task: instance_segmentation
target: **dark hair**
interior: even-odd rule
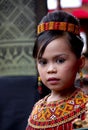
[[[42,53],[43,54],[46,47],[51,41],[59,37],[63,36],[67,36],[71,47],[72,52],[73,51],[77,58],[79,58],[81,55],[82,50],[83,46],[83,41],[81,37],[79,36],[81,35],[76,35],[72,33],[58,30],[59,31],[55,30],[48,30],[50,31],[45,31],[41,33],[38,35],[36,40],[35,43],[33,51],[33,56],[34,58],[38,58],[42,57]],[[80,24],[78,19],[74,16],[69,13],[59,10],[60,11],[54,11],[56,12],[49,13],[45,16],[42,19],[40,23],[51,22],[49,21],[63,22],[72,23],[79,26],[80,28]]]

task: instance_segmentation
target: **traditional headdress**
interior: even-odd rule
[[[80,30],[79,26],[72,23],[64,22],[58,22],[50,21],[52,22],[47,22],[39,24],[37,30],[37,34],[39,34],[45,31],[54,30],[58,30],[70,32],[76,35],[79,35],[80,31]]]

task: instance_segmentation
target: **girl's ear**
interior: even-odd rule
[[[85,56],[82,55],[79,60],[79,70],[80,70],[84,67],[85,63]]]

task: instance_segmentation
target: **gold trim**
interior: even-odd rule
[[[81,114],[85,112],[86,109],[84,109],[75,115],[69,118],[57,123],[53,124],[52,123],[52,127],[51,125],[43,126],[39,126],[33,125],[30,121],[29,119],[28,125],[29,125],[34,128],[40,129],[44,128],[42,129],[49,128],[50,128],[62,125],[63,124],[67,123],[72,120],[76,118]]]
[[[57,121],[53,120],[47,120],[51,122],[54,121],[55,121],[55,123],[43,125],[41,123],[44,123],[48,121],[46,121],[34,119],[33,118],[34,115],[36,118],[36,114],[33,114],[32,112],[32,114],[28,120],[28,125],[29,125],[34,128],[40,128],[40,129],[44,128],[42,129],[46,128],[50,128],[59,126],[65,123],[69,123],[69,121],[71,121],[76,118],[83,113],[85,113],[85,112],[87,109],[85,106],[88,101],[88,96],[83,93],[80,89],[77,89],[71,96],[66,99],[69,100],[75,100],[75,98],[79,97],[80,94],[82,99],[83,99],[83,103],[81,104],[77,102],[77,104],[81,105],[77,108],[73,109],[71,113],[68,113],[64,116],[65,115],[61,116],[62,117],[55,120]],[[41,100],[37,102],[37,105],[38,107],[40,103],[40,107],[42,103],[42,106],[44,102],[44,108],[45,106],[47,102],[46,103],[47,97],[50,95],[46,96],[43,100],[42,98]],[[60,103],[61,102],[55,101],[59,103],[56,105],[60,105]],[[62,120],[58,121],[60,120],[58,119],[64,119]],[[49,107],[51,106],[46,106]],[[36,107],[36,105],[34,106]],[[34,109],[36,110],[36,108]],[[64,103],[64,100],[63,101]],[[39,123],[40,122],[40,125]]]
[[[79,26],[76,25],[71,23],[63,22],[56,22],[50,21],[52,22],[41,23],[43,24],[38,25],[37,32],[37,34],[39,34],[45,31],[54,30],[58,30],[70,32],[76,35],[79,35],[80,31]]]

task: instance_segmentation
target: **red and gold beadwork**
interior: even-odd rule
[[[38,102],[37,101],[37,105],[35,105],[34,109],[28,121],[28,128],[30,128],[30,129],[31,130],[31,128],[34,128],[33,130],[37,130],[35,129],[42,130],[40,129],[47,130],[56,130],[57,127],[58,129],[59,130],[64,130],[62,129],[60,128],[65,127],[63,128],[68,127],[65,130],[71,130],[72,126],[72,121],[80,116],[83,121],[85,118],[85,114],[84,114],[86,110],[86,109],[85,105],[88,100],[88,96],[87,98],[82,91],[75,91],[77,92],[73,93],[71,97],[68,97],[68,98],[61,101],[57,101],[50,103],[47,104],[46,99],[47,101],[47,96],[43,99]]]
[[[52,30],[58,30],[70,32],[76,35],[79,35],[80,31],[79,26],[76,25],[71,23],[63,22],[56,22],[52,21],[50,22],[42,23],[38,25],[37,32],[37,34],[39,34],[45,31]]]

